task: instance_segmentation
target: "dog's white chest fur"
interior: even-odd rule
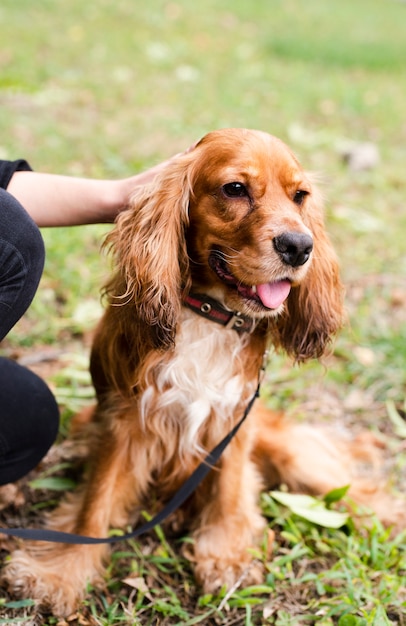
[[[226,329],[220,325],[202,318],[185,308],[176,337],[175,350],[170,359],[161,366],[155,378],[155,384],[148,387],[141,398],[141,413],[145,424],[155,414],[160,413],[160,419],[176,425],[180,436],[180,443],[184,452],[199,451],[199,430],[206,420],[215,413],[217,420],[222,422],[230,420],[242,397],[245,382],[241,354],[247,340],[245,336]]]

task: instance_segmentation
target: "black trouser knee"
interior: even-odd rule
[[[58,432],[59,420],[59,411],[55,398],[43,380],[31,371],[6,358],[0,358],[0,459],[0,485],[15,481],[25,475],[38,464],[55,440]]]

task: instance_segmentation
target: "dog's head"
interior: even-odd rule
[[[342,313],[342,297],[336,258],[324,229],[322,205],[319,193],[289,148],[278,139],[263,132],[244,129],[226,129],[212,132],[205,136],[192,151],[171,161],[165,171],[150,186],[135,195],[131,208],[120,215],[110,240],[115,250],[120,280],[113,280],[109,289],[113,301],[135,305],[144,319],[155,330],[156,342],[165,348],[173,340],[183,295],[192,287],[219,300],[226,307],[257,319],[269,318],[273,341],[299,360],[321,355],[328,340],[340,325]]]

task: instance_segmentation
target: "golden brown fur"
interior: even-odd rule
[[[108,307],[97,331],[90,365],[99,403],[92,419],[91,463],[86,483],[56,510],[50,521],[51,527],[96,536],[106,536],[110,527],[126,527],[132,515],[154,498],[165,502],[200,462],[203,451],[213,448],[238,421],[256,386],[264,351],[270,345],[281,348],[298,361],[321,356],[342,321],[342,293],[336,257],[324,229],[321,196],[290,150],[278,139],[258,131],[231,129],[208,133],[192,151],[173,160],[154,183],[135,195],[130,207],[120,215],[107,243],[113,252],[116,271],[106,288]],[[197,577],[206,592],[234,584],[245,571],[245,582],[260,580],[261,572],[251,565],[250,548],[259,543],[265,527],[257,502],[262,483],[258,467],[267,472],[272,465],[275,474],[298,487],[290,431],[275,416],[257,407],[225,452],[217,470],[211,472],[183,512],[194,541],[191,556]],[[87,580],[95,583],[102,572],[108,549],[101,547],[61,546],[50,544],[15,553],[5,575],[14,590],[50,604],[56,614],[69,614],[83,596]],[[241,334],[203,318],[183,306],[183,298],[191,289],[217,299],[223,306],[255,319],[255,331]],[[296,262],[287,261],[284,245],[274,243],[292,232],[296,242],[313,242]],[[289,281],[290,294],[273,307],[266,306],[269,296],[262,295]],[[315,486],[315,490],[340,485],[340,475]],[[280,433],[276,450],[271,432]]]

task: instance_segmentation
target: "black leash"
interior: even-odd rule
[[[152,519],[133,531],[123,535],[100,538],[92,537],[46,529],[0,528],[0,534],[18,537],[22,539],[40,541],[70,544],[111,544],[115,542],[128,540],[139,536],[150,530],[155,526],[160,524],[172,513],[184,503],[215,465],[223,452],[247,417],[257,397],[259,397],[260,383],[248,404],[241,419],[219,444],[212,450],[194,471],[163,509]]]

